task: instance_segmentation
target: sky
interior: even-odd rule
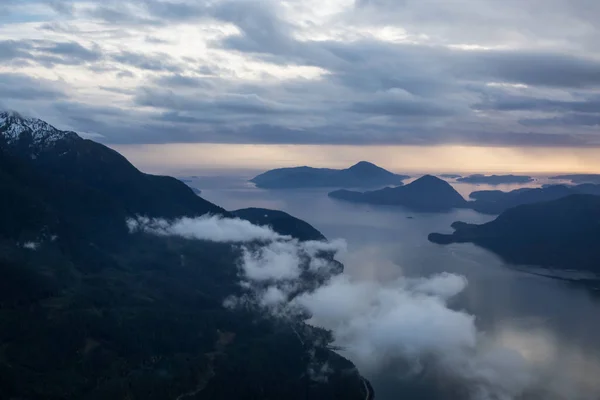
[[[567,172],[572,171],[600,171],[592,152],[600,147],[600,2],[593,0],[217,0],[1,0],[0,5],[0,106],[48,121],[59,128],[73,130],[111,146],[140,162],[164,149],[166,155],[151,162],[148,168],[175,168],[183,158],[170,152],[175,146],[233,167],[252,167],[233,154],[261,160],[260,167],[290,163],[336,166],[366,158],[396,169],[426,170]],[[193,157],[186,160],[193,166],[205,165]],[[398,158],[417,159],[404,164]],[[336,157],[318,158],[325,152]]]

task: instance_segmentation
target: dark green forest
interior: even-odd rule
[[[223,299],[240,291],[237,261],[240,254],[239,246],[172,237],[159,237],[140,232],[128,233],[126,218],[138,215],[169,218],[210,214],[233,215],[199,197],[177,179],[142,174],[113,149],[70,135],[49,149],[35,150],[25,134],[17,144],[0,143],[0,399],[95,399],[365,399],[364,381],[351,363],[330,350],[331,335],[326,331],[310,327],[301,320],[278,320],[252,308],[224,309]],[[303,221],[276,217],[277,231],[304,239],[323,236]],[[310,379],[310,366],[327,364],[332,371],[326,380]]]

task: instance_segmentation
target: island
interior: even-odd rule
[[[313,168],[308,166],[289,168],[274,169],[261,174],[250,180],[253,183],[259,188],[270,189],[285,189],[331,187],[347,188],[364,187],[379,187],[389,185],[402,185],[404,180],[409,178],[408,176],[395,174],[369,162],[362,161],[346,169]]]
[[[488,214],[498,214],[510,208],[520,205],[553,200],[575,194],[585,194],[600,195],[600,185],[590,184],[575,185],[577,186],[557,185],[547,185],[541,188],[521,188],[507,192],[496,190],[475,191],[470,194],[470,198],[474,200],[469,202],[469,206],[476,211]]]
[[[404,186],[394,187],[388,187],[380,190],[363,192],[344,190],[333,191],[328,194],[331,198],[352,202],[382,205],[387,205],[402,206],[413,210],[425,212],[435,212],[448,211],[454,208],[464,208],[468,206],[468,202],[446,181],[434,176],[426,175]]]
[[[600,271],[600,196],[577,194],[550,201],[523,205],[508,209],[492,221],[481,225],[469,224],[462,222],[456,222],[451,226],[456,230],[451,234],[432,233],[427,237],[431,242],[439,244],[462,243],[472,243],[496,253],[508,263],[519,265],[533,265],[549,268],[583,270],[596,273]]]
[[[504,184],[522,184],[532,182],[535,180],[530,176],[508,175],[491,175],[475,174],[464,177],[461,177],[456,180],[463,183],[480,184],[499,185]]]

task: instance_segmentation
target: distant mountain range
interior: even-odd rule
[[[491,185],[510,184],[519,184],[528,183],[534,181],[533,177],[528,176],[510,175],[489,175],[475,174],[464,177],[459,177],[456,181],[461,182],[475,184],[487,184]]]
[[[463,222],[456,222],[452,226],[456,231],[452,234],[431,233],[428,239],[435,243],[442,244],[471,242],[496,253],[506,261],[514,264],[539,266],[564,269],[577,269],[600,273],[600,200],[600,196],[578,194],[565,197],[556,200],[523,205],[508,209],[493,221],[481,225],[467,224]]]
[[[361,161],[347,169],[337,170],[339,169],[314,168],[305,166],[301,167],[276,169],[268,171],[250,180],[259,188],[274,189],[310,188],[327,187],[354,188],[352,187],[375,187],[389,185],[403,185],[402,181],[409,178],[408,176],[395,174],[373,164],[365,161]]]
[[[227,296],[241,294],[238,263],[241,251],[237,245],[129,232],[125,219],[139,215],[169,219],[215,214],[269,224],[279,233],[303,239],[324,238],[313,226],[286,214],[268,210],[241,210],[231,213],[205,200],[175,178],[143,174],[117,152],[73,133],[59,130],[42,121],[0,111],[0,344],[0,399],[87,399],[130,398],[151,400],[200,398],[227,399],[365,399],[365,383],[351,363],[329,349],[330,333],[304,324],[302,320],[279,321],[251,309],[227,310],[222,305]],[[310,381],[306,373],[314,360],[332,369],[327,381]]]
[[[434,176],[426,175],[404,186],[392,188],[386,188],[374,191],[360,192],[345,190],[339,190],[329,193],[329,196],[333,198],[352,202],[382,205],[392,205],[403,206],[414,210],[426,212],[435,212],[446,211],[456,208],[464,208],[468,206],[467,201],[447,182]]]

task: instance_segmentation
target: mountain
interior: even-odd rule
[[[88,189],[100,191],[106,195],[113,196],[119,201],[126,212],[168,218],[184,215],[201,215],[207,213],[224,214],[223,209],[195,195],[192,190],[175,178],[145,174],[139,171],[121,155],[112,149],[90,140],[83,139],[73,132],[61,131],[40,120],[32,118],[25,118],[16,113],[2,112],[0,116],[0,145],[10,150],[12,154],[28,160],[31,165],[46,175],[51,175],[53,179],[68,180]]]
[[[330,197],[346,201],[372,204],[387,205],[394,205],[403,206],[417,211],[432,212],[446,211],[455,208],[463,208],[467,206],[465,199],[446,181],[430,175],[426,175],[405,186],[390,188],[385,188],[380,190],[363,192],[359,192],[344,190],[340,190],[329,193]]]
[[[531,176],[505,175],[489,175],[476,174],[463,177],[461,177],[456,180],[463,183],[480,184],[488,184],[492,185],[528,183],[534,180]]]
[[[303,241],[313,240],[317,241],[326,240],[325,236],[311,225],[304,221],[294,217],[284,212],[280,211],[258,208],[248,208],[231,212],[233,215],[246,220],[256,225],[265,226],[270,226],[276,232],[283,235],[289,235],[292,231],[295,237]]]
[[[233,215],[195,195],[185,184],[173,178],[148,175],[136,170],[124,157],[102,145],[56,129],[41,121],[25,118],[13,113],[0,113],[0,141],[0,329],[0,398],[54,400],[123,398],[156,400],[209,398],[214,399],[365,399],[365,383],[351,363],[330,350],[331,333],[308,325],[301,320],[281,321],[252,309],[225,309],[222,304],[229,295],[241,295],[238,261],[242,250],[236,245],[128,232],[126,218],[141,215],[170,218],[208,214]],[[314,364],[330,366],[331,373],[327,382],[310,380],[306,371]],[[306,235],[300,222],[280,225],[281,233],[297,236]]]
[[[573,174],[569,175],[561,175],[550,177],[550,179],[561,180],[569,180],[573,183],[591,183],[600,184],[600,174]]]
[[[505,211],[493,221],[480,225],[469,224],[458,222],[452,225],[455,230],[453,234],[431,233],[428,240],[438,244],[461,243],[470,242],[494,252],[510,263],[524,265],[534,265],[553,268],[572,269],[600,272],[600,200],[599,196],[577,194],[555,200],[518,206]]]
[[[600,185],[588,184],[576,185],[578,186],[554,185],[550,185],[540,188],[522,188],[507,192],[495,190],[483,191],[476,191],[470,194],[470,197],[476,201],[469,202],[470,207],[479,212],[490,214],[498,214],[510,208],[520,205],[544,201],[554,200],[574,194],[589,194],[600,195]]]
[[[38,152],[51,147],[60,141],[76,140],[79,136],[75,133],[70,131],[60,131],[44,121],[33,118],[26,118],[15,112],[6,112],[0,112],[0,138],[6,144],[30,153],[35,156]]]
[[[374,187],[388,185],[402,185],[402,181],[408,178],[408,176],[394,174],[369,162],[362,161],[347,169],[340,170],[334,169],[314,168],[305,166],[301,167],[276,169],[268,171],[250,180],[259,188],[274,189],[309,188],[320,187]]]

